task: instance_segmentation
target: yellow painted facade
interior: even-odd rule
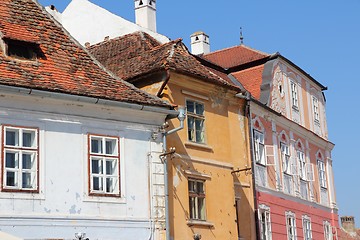
[[[176,152],[169,161],[169,214],[171,230],[170,236],[175,240],[192,239],[197,235],[206,240],[238,240],[239,234],[241,238],[246,240],[255,239],[254,203],[251,171],[242,171],[251,167],[249,139],[248,121],[245,114],[246,108],[246,101],[235,96],[235,91],[198,79],[170,71],[170,78],[161,94],[162,99],[166,100],[175,105],[186,105],[187,101],[195,102],[204,106],[204,144],[189,140],[188,131],[188,124],[186,120],[184,129],[168,136],[167,141],[167,148],[176,147]],[[200,208],[204,210],[201,220],[191,217],[191,205],[189,189],[189,181],[199,181],[203,184],[205,193],[205,208]],[[154,82],[150,86],[143,82],[135,85],[153,94],[157,94],[163,82]],[[179,126],[179,120],[170,120],[168,130]]]

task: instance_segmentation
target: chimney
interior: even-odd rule
[[[142,27],[146,28],[154,32],[156,32],[156,0],[135,0],[135,18],[136,24],[137,24]]]
[[[210,53],[210,45],[209,36],[207,35],[203,32],[199,31],[194,33],[190,36],[191,38],[191,50],[192,54],[196,55],[200,55]]]
[[[355,233],[356,231],[355,225],[355,221],[353,216],[344,216],[342,217],[341,218],[341,223],[342,227],[346,232],[351,233]]]

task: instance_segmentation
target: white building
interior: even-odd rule
[[[169,42],[169,38],[156,32],[156,0],[134,0],[135,8],[136,23],[134,23],[114,14],[103,8],[94,4],[87,0],[72,0],[63,12],[64,13],[60,13],[54,8],[46,7],[46,10],[54,16],[65,28],[71,35],[83,45],[89,43],[92,45],[104,41],[105,38],[109,37],[110,39],[139,31],[146,32],[161,43]]]
[[[1,144],[0,231],[24,239],[75,239],[75,233],[85,233],[90,240],[141,239],[159,239],[164,230],[165,213],[164,192],[164,168],[159,156],[163,152],[161,128],[166,118],[175,117],[177,112],[160,99],[151,96],[116,77],[106,70],[60,27],[40,5],[31,0],[16,1],[4,0],[0,17],[1,24],[0,29],[0,138]],[[19,14],[6,14],[15,12]]]

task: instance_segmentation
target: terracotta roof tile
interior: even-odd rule
[[[269,54],[253,49],[244,45],[238,45],[240,46],[236,46],[224,49],[209,53],[210,54],[202,55],[201,57],[208,61],[209,61],[225,69],[226,69],[242,65],[243,64],[254,61],[270,56]]]
[[[250,92],[250,93],[254,98],[258,100],[260,99],[261,89],[260,89],[262,82],[262,75],[264,68],[264,64],[253,67],[240,71],[232,73],[233,76],[243,85],[246,90]]]
[[[91,46],[89,50],[101,63],[120,77],[126,80],[130,80],[134,78],[161,70],[166,70],[170,69],[182,73],[198,77],[219,85],[227,86],[236,89],[236,87],[203,65],[192,55],[191,55],[186,47],[180,39],[175,40],[164,44],[156,43],[156,40],[147,34],[142,32],[138,32],[120,37]]]
[[[0,7],[0,36],[11,39],[37,43],[38,58],[33,61],[21,61],[8,56],[0,49],[0,84],[69,94],[93,97],[139,104],[169,107],[167,103],[142,91],[114,76],[106,70],[84,49],[70,37],[58,23],[51,19],[50,15],[35,1],[31,0],[2,0]]]

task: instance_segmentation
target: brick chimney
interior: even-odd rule
[[[209,36],[207,35],[203,32],[199,31],[194,33],[190,36],[191,38],[191,53],[195,55],[198,55],[210,53],[210,45]]]
[[[135,0],[135,22],[140,26],[148,29],[154,32],[156,32],[156,0]]]
[[[346,232],[350,233],[354,233],[356,232],[355,221],[353,216],[345,216],[341,217],[341,223],[342,227]]]

